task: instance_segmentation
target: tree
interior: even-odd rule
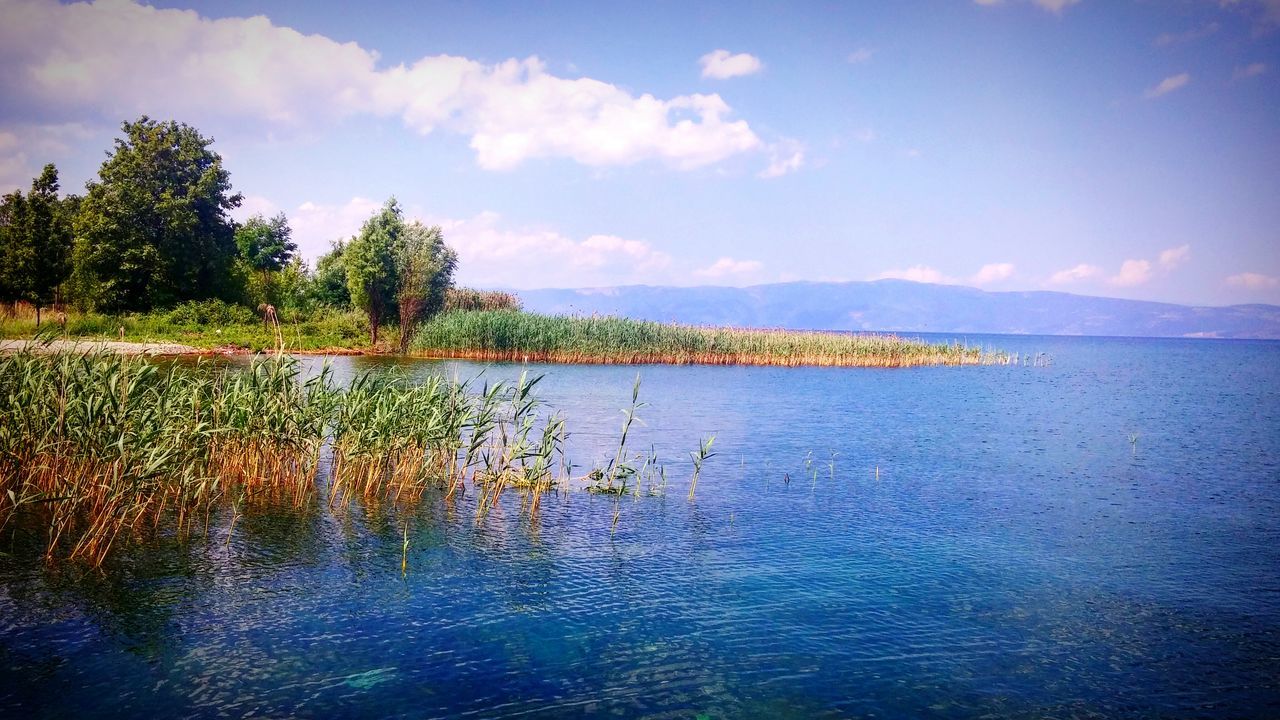
[[[297,249],[291,238],[291,232],[285,214],[281,213],[268,220],[258,213],[236,227],[234,236],[242,266],[246,271],[258,274],[259,289],[254,302],[266,302],[277,305],[281,304],[272,279],[288,266]]]
[[[402,253],[405,225],[401,208],[395,199],[391,198],[363,225],[360,233],[345,247],[344,256],[348,287],[353,305],[365,311],[369,319],[372,344],[376,346],[380,326],[387,318],[397,315],[397,291],[399,286],[398,261]]]
[[[260,213],[255,215],[236,228],[234,237],[241,257],[247,262],[251,269],[264,273],[279,272],[287,265],[296,253],[297,245],[291,241],[291,230],[283,213],[266,220]]]
[[[316,265],[315,275],[312,284],[312,296],[318,304],[336,308],[350,308],[352,303],[347,278],[344,256],[347,243],[341,239],[333,243],[329,252],[319,258]]]
[[[79,200],[73,196],[64,201],[58,198],[59,183],[56,167],[49,163],[34,181],[26,198],[16,191],[5,196],[0,217],[0,297],[6,302],[28,301],[36,308],[37,328],[40,323],[40,309],[58,303],[60,289],[70,274],[70,256],[72,245],[71,217]]]
[[[90,183],[76,220],[76,262],[83,267],[97,306],[108,311],[135,311],[172,305],[186,300],[225,297],[232,293],[231,268],[236,255],[234,228],[226,213],[240,205],[241,195],[232,193],[229,178],[219,155],[208,148],[213,143],[190,126],[172,121],[158,122],[144,116],[135,122],[121,124],[125,137],[116,139],[114,150],[100,168],[99,181]]]
[[[399,312],[401,353],[406,352],[420,322],[444,309],[446,292],[450,289],[457,262],[457,253],[446,245],[439,226],[427,227],[415,221],[404,230],[399,261],[399,282],[396,296]]]

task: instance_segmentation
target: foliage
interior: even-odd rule
[[[416,327],[421,321],[438,313],[443,309],[457,263],[457,254],[444,243],[440,226],[427,228],[417,221],[406,227],[403,233],[398,268],[399,281],[396,293],[400,325],[400,349],[402,353],[407,351]]]
[[[521,302],[517,296],[508,292],[478,290],[470,288],[460,288],[454,287],[447,290],[443,312],[462,311],[499,310],[521,310]]]
[[[221,156],[209,149],[212,142],[190,126],[172,121],[160,122],[144,116],[135,122],[121,124],[125,137],[116,139],[114,150],[101,167],[98,181],[90,183],[76,220],[76,261],[85,276],[81,283],[97,307],[109,311],[134,311],[169,306],[185,300],[227,296],[232,293],[231,270],[236,251],[234,228],[227,213],[241,203],[241,194],[231,192],[229,173],[223,168]]]
[[[291,231],[283,212],[269,219],[257,213],[235,229],[235,241],[240,255],[252,269],[261,272],[278,272],[284,269],[296,253],[297,247],[291,238]]]
[[[9,537],[37,538],[47,559],[68,558],[100,566],[115,546],[154,532],[184,538],[208,530],[230,510],[229,534],[243,505],[307,507],[327,493],[327,503],[340,511],[354,501],[372,507],[415,507],[431,488],[447,501],[470,484],[478,522],[497,505],[508,487],[522,489],[520,513],[534,522],[543,493],[572,478],[564,454],[565,422],[557,415],[545,416],[532,392],[539,379],[523,375],[514,383],[486,384],[482,391],[434,375],[414,384],[397,375],[360,373],[345,386],[336,386],[327,368],[307,379],[299,362],[286,356],[255,358],[246,369],[158,362],[107,355],[18,353],[0,357],[0,455],[0,525]],[[651,486],[661,470],[650,456],[641,462]],[[617,462],[635,468],[638,459],[624,454],[622,439]],[[639,486],[643,472],[629,471]],[[324,452],[331,453],[331,463],[320,463]]]
[[[353,305],[366,313],[370,326],[371,344],[377,345],[380,325],[398,313],[396,302],[399,283],[398,261],[402,254],[404,228],[403,213],[397,201],[391,197],[382,208],[365,222],[359,234],[347,245],[343,254],[349,292]]]
[[[166,320],[175,325],[215,325],[256,324],[259,320],[249,308],[215,299],[200,301],[188,301],[179,305],[167,314]]]
[[[37,323],[40,308],[54,304],[59,298],[58,292],[70,275],[70,255],[72,244],[72,216],[80,200],[73,196],[63,200],[58,199],[59,182],[56,167],[49,163],[33,181],[30,191],[25,197],[18,191],[6,195],[0,205],[0,301],[11,303],[22,301],[31,302],[37,310]]]
[[[322,256],[317,262],[310,293],[312,301],[320,305],[344,309],[352,307],[351,297],[348,285],[346,267],[344,259],[346,242],[340,240],[333,243],[329,252]]]
[[[927,365],[961,365],[1008,362],[1010,358],[1002,353],[984,353],[981,349],[957,344],[932,344],[899,336],[700,327],[642,321],[616,317],[584,317],[548,316],[509,311],[453,312],[438,316],[420,325],[413,347],[418,351],[437,356],[498,360],[604,363],[679,363],[896,367]]]
[[[274,349],[276,341],[273,329],[265,328],[257,314],[247,307],[213,301],[184,304],[170,311],[159,310],[148,313],[109,314],[69,311],[65,331],[66,337],[99,340],[123,340],[135,342],[173,342],[200,348],[236,348],[252,350]],[[368,326],[362,313],[319,307],[309,311],[291,311],[281,316],[283,337],[287,349],[309,351],[367,348]],[[0,318],[0,338],[30,338],[36,335],[34,317],[23,313],[16,317]]]

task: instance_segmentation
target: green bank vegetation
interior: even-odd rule
[[[509,310],[473,312],[448,312],[430,319],[418,328],[414,348],[424,355],[478,359],[552,362],[744,364],[748,365],[894,367],[946,365],[1003,364],[1010,361],[1009,355],[956,344],[933,344],[892,335],[860,335],[839,333],[697,327],[632,320],[618,317],[581,317],[545,316]]]
[[[232,518],[252,504],[292,507],[321,505],[342,513],[354,504],[408,506],[430,499],[455,505],[466,500],[480,523],[510,490],[520,494],[519,512],[535,522],[543,495],[558,487],[573,488],[573,467],[564,454],[566,423],[562,417],[544,412],[535,394],[538,377],[478,386],[432,377],[416,383],[394,374],[363,374],[339,386],[327,370],[305,378],[298,363],[285,356],[258,356],[247,369],[88,354],[40,355],[19,352],[0,359],[0,531],[43,546],[46,556],[101,564],[116,545],[152,534],[209,534],[220,518]],[[629,450],[626,432],[638,404],[638,384],[617,451],[607,464],[578,477],[578,487],[616,496],[663,493],[667,477],[653,455]]]

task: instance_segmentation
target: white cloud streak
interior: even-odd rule
[[[694,271],[694,276],[714,280],[722,280],[755,275],[763,269],[763,263],[755,260],[738,260],[725,256],[718,259],[709,266]]]
[[[1179,74],[1167,77],[1162,80],[1156,85],[1145,91],[1144,96],[1147,100],[1157,98],[1179,89],[1185,86],[1190,82],[1191,78],[1189,73],[1184,72]]]
[[[1226,282],[1232,286],[1239,287],[1250,290],[1261,290],[1272,289],[1280,286],[1280,278],[1273,277],[1258,273],[1250,272],[1245,272],[1226,278]]]
[[[1119,272],[1107,280],[1111,285],[1119,287],[1130,287],[1143,284],[1150,280],[1152,268],[1151,262],[1139,259],[1130,259],[1123,262]]]
[[[1190,256],[1190,244],[1184,244],[1184,245],[1162,251],[1159,256],[1159,264],[1168,271],[1184,263]]]
[[[1015,265],[1011,263],[993,263],[985,265],[976,273],[970,278],[970,282],[978,286],[993,284],[1009,279],[1015,272]]]
[[[805,164],[805,147],[797,141],[789,139],[785,139],[769,146],[770,162],[768,166],[757,175],[761,178],[768,179],[782,176],[800,169]]]
[[[763,64],[759,58],[747,53],[732,54],[728,50],[718,49],[702,56],[699,61],[702,68],[702,78],[725,79],[759,73],[763,68]]]
[[[934,268],[922,265],[917,265],[902,269],[893,269],[887,270],[872,278],[873,280],[888,279],[895,279],[934,284],[954,284],[954,280],[948,277],[941,272]]]
[[[1062,285],[1078,283],[1095,279],[1104,273],[1103,269],[1097,266],[1082,263],[1070,268],[1058,271],[1051,275],[1048,282],[1054,285]]]
[[[1077,3],[1081,0],[1029,0],[1030,3],[1044,10],[1055,14],[1059,14],[1066,8]],[[1004,0],[974,0],[975,4],[988,7],[1004,4]]]

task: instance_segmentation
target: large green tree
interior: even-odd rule
[[[405,227],[402,210],[395,198],[390,198],[384,206],[364,223],[359,234],[347,244],[344,255],[348,286],[352,303],[367,314],[370,326],[372,344],[376,345],[381,324],[398,313],[397,292],[399,285],[399,262],[402,252]]]
[[[221,157],[210,149],[212,141],[190,126],[172,121],[163,122],[144,117],[121,126],[124,134],[101,167],[98,181],[90,183],[76,220],[76,261],[84,272],[95,306],[108,311],[134,311],[166,306],[187,300],[230,296],[235,292],[231,270],[237,251],[229,211],[241,204],[241,195],[232,192],[228,172],[223,168]]]
[[[56,167],[49,163],[33,181],[30,191],[25,197],[18,191],[6,195],[0,205],[0,300],[10,303],[27,300],[36,308],[38,326],[40,322],[40,309],[60,301],[59,291],[70,274],[70,256],[72,244],[72,218],[79,199],[73,196],[63,200],[58,198],[59,182]]]
[[[440,226],[427,227],[415,221],[405,228],[400,250],[397,298],[400,326],[400,352],[406,352],[420,322],[443,309],[447,291],[451,287],[457,263],[457,253],[446,245]]]

